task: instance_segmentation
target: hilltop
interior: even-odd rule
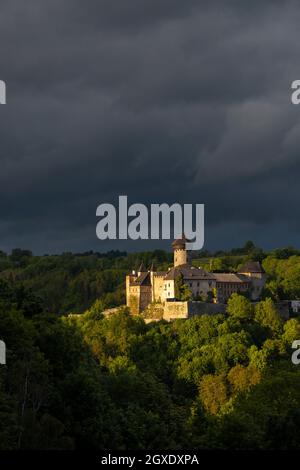
[[[17,249],[10,254],[0,252],[0,278],[10,281],[16,286],[22,286],[31,291],[39,298],[44,308],[56,314],[81,313],[91,306],[95,301],[100,299],[104,308],[111,308],[125,303],[125,276],[143,262],[146,267],[154,263],[158,270],[167,270],[173,263],[173,254],[160,250],[136,253],[129,253],[114,251],[103,253],[86,252],[78,254],[66,253],[55,255],[34,256],[30,251]],[[255,246],[252,242],[248,242],[241,248],[233,249],[227,252],[221,251],[210,253],[206,251],[201,252],[191,260],[193,265],[211,271],[235,272],[246,260],[256,260],[261,262],[267,274],[265,296],[270,296],[276,300],[300,298],[300,251],[291,247],[275,250],[268,253]]]

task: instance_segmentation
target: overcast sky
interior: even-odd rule
[[[7,105],[0,108],[0,249],[9,250],[15,247],[30,248],[36,253],[117,249],[136,250],[168,246],[159,242],[148,243],[102,242],[96,238],[96,207],[103,202],[114,202],[119,194],[127,194],[130,202],[156,202],[205,203],[205,248],[214,249],[239,246],[249,239],[266,248],[290,245],[300,246],[300,106],[291,105],[291,81],[300,78],[300,2],[295,1],[131,0],[3,0],[1,4],[0,27],[0,78],[7,83]]]

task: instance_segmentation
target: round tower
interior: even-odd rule
[[[180,266],[188,263],[188,253],[186,249],[186,239],[184,235],[181,239],[178,239],[173,242],[172,245],[174,253],[174,267]]]

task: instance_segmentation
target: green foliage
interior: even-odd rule
[[[148,267],[153,263],[160,270],[166,270],[172,262],[172,254],[158,249],[152,252],[132,253],[128,254],[117,251],[102,253],[89,252],[81,254],[64,253],[60,255],[35,256],[28,250],[14,249],[9,256],[0,250],[0,279],[12,281],[15,287],[25,288],[27,292],[31,290],[37,298],[41,301],[43,309],[57,314],[76,313],[81,313],[85,311],[99,298],[102,302],[105,309],[125,304],[125,275],[133,269],[137,268],[142,262]],[[262,261],[267,274],[267,282],[264,295],[277,299],[300,299],[300,254],[299,250],[289,247],[279,250],[275,250],[267,255],[252,242],[248,240],[243,247],[234,249],[228,252],[220,251],[214,254],[206,252],[201,252],[198,259],[193,259],[193,265],[201,267],[209,271],[220,271],[235,272],[241,264],[248,260],[255,260]],[[176,289],[176,298],[186,300],[190,298],[189,287],[181,287],[182,293]],[[208,300],[211,300],[211,293]]]
[[[176,276],[175,281],[175,298],[179,301],[187,301],[192,299],[192,293],[189,288],[188,285],[183,282],[183,275],[181,272]]]
[[[250,301],[244,296],[240,295],[236,293],[233,293],[229,299],[228,301],[227,310],[229,314],[230,315],[235,318],[242,320],[250,320],[253,316],[253,307]]]
[[[203,404],[205,410],[209,412],[210,414],[215,415],[220,411],[228,399],[227,390],[225,379],[222,375],[205,375],[201,381],[200,386],[200,398]]]
[[[0,279],[0,336],[7,344],[7,366],[0,367],[0,449],[82,449],[97,450],[113,448],[123,451],[129,449],[239,448],[243,449],[300,448],[299,428],[300,424],[300,368],[291,364],[291,343],[300,337],[300,320],[293,318],[283,323],[272,300],[267,298],[253,307],[248,299],[235,293],[229,300],[227,314],[207,315],[171,322],[160,321],[146,324],[141,316],[131,316],[125,307],[118,308],[116,313],[109,316],[102,314],[106,308],[105,293],[90,304],[82,315],[61,316],[47,311],[43,300],[24,283],[10,283]],[[71,255],[65,254],[64,260],[80,277]],[[268,260],[270,272],[277,269],[277,261]],[[117,256],[113,262],[121,262]]]
[[[291,371],[285,366],[284,370],[280,367],[270,369],[260,383],[255,386],[246,394],[242,394],[235,400],[234,407],[231,413],[223,415],[221,419],[215,423],[213,432],[214,436],[214,442],[218,442],[218,446],[222,448],[247,449],[299,449],[299,435],[300,415],[299,411],[300,399],[300,373],[299,369]]]
[[[284,332],[282,336],[283,341],[288,345],[291,346],[294,340],[298,340],[300,337],[300,322],[299,318],[292,318],[285,323],[283,328]]]
[[[300,258],[298,250],[286,249],[284,250],[276,250],[263,260],[263,266],[268,276],[268,280],[266,286],[266,290],[267,294],[271,294],[273,298],[284,299],[300,299]]]
[[[279,335],[282,331],[282,325],[283,323],[281,319],[274,303],[271,298],[267,298],[266,300],[262,301],[256,305],[255,310],[255,321],[264,327],[268,329],[271,335]]]
[[[261,374],[259,370],[252,365],[246,367],[240,364],[235,365],[229,372],[227,377],[232,389],[233,394],[237,395],[241,392],[247,391],[251,389],[251,387],[257,384],[261,381]]]
[[[172,255],[161,250],[156,250],[152,252],[134,253],[129,254],[116,251],[105,253],[99,253],[89,252],[81,254],[64,253],[60,255],[33,256],[29,250],[14,249],[10,256],[0,251],[0,279],[13,281],[16,286],[25,287],[26,291],[30,290],[43,301],[43,309],[60,314],[71,313],[81,313],[90,307],[97,299],[101,299],[105,308],[115,307],[125,303],[125,275],[130,271],[137,268],[143,262],[147,267],[153,263],[161,268],[166,269],[172,260]]]

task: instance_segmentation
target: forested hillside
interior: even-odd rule
[[[28,252],[16,250],[9,256],[3,253],[0,258],[0,337],[7,345],[7,366],[0,366],[0,449],[109,449],[242,448],[300,448],[300,367],[291,363],[292,341],[300,338],[300,322],[297,317],[284,322],[279,316],[274,301],[278,298],[300,298],[300,257],[298,251],[290,248],[266,254],[254,247],[247,247],[237,253],[205,253],[193,262],[207,268],[214,263],[221,269],[234,270],[246,259],[261,259],[268,276],[264,299],[254,307],[245,297],[234,294],[228,302],[228,313],[166,323],[162,321],[146,325],[141,317],[132,317],[123,306],[117,314],[104,318],[102,312],[106,307],[124,303],[124,274],[142,261],[149,266],[152,261],[165,269],[171,262],[172,255],[161,251],[128,255],[120,253],[49,256],[37,257]],[[82,314],[68,317],[69,312]]]
[[[152,261],[159,265],[171,263],[172,255],[159,250],[151,252],[128,254],[115,251],[103,254],[90,252],[82,254],[65,253],[61,255],[43,256],[33,256],[31,252],[26,250],[14,250],[10,256],[0,251],[0,278],[10,281],[16,285],[31,289],[39,296],[45,309],[56,314],[61,314],[73,312],[82,312],[90,306],[96,299],[100,299],[105,307],[117,306],[125,303],[125,276],[130,270],[138,267],[143,260],[149,267]]]
[[[7,366],[0,367],[0,449],[47,449],[116,448],[120,449],[223,448],[300,448],[300,366],[291,364],[292,340],[300,338],[300,324],[298,319],[291,319],[283,324],[271,299],[263,301],[254,308],[246,298],[236,294],[230,299],[227,315],[205,316],[171,323],[159,322],[146,325],[140,317],[131,317],[125,309],[109,318],[103,318],[101,302],[97,302],[81,316],[63,317],[45,312],[32,293],[17,289],[1,280],[0,291],[0,333],[7,345]]]
[[[41,256],[33,256],[31,252],[27,250],[14,249],[10,255],[0,251],[0,278],[12,282],[15,287],[23,287],[33,291],[36,297],[39,297],[44,309],[50,312],[61,315],[68,313],[82,313],[91,306],[96,299],[101,300],[103,308],[114,307],[125,303],[125,275],[133,269],[137,269],[142,261],[146,267],[154,264],[158,270],[165,270],[173,264],[173,255],[161,250],[129,254],[116,251],[105,253],[95,253],[91,252],[80,254],[65,253],[61,255]],[[265,253],[251,242],[247,242],[244,247],[233,249],[229,252],[223,252],[219,251],[215,253],[202,252],[193,259],[193,264],[210,271],[236,271],[240,265],[249,259],[261,261],[268,275],[268,280],[265,295],[278,299],[295,299],[300,298],[300,252],[293,248],[288,248]]]

